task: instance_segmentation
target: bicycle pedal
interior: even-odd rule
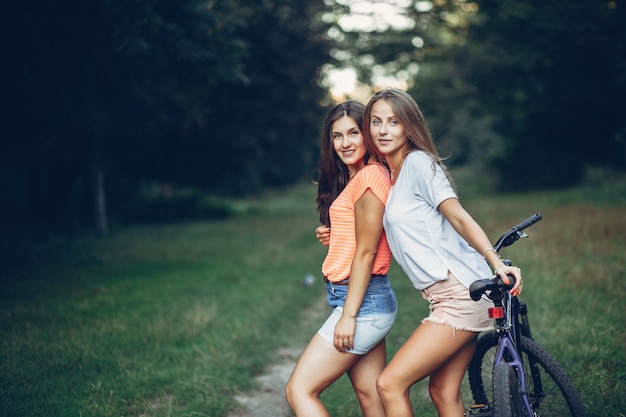
[[[467,409],[465,414],[467,417],[471,416],[478,417],[493,417],[493,411],[488,405],[484,404],[473,404]]]

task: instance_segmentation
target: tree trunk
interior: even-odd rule
[[[106,206],[106,201],[104,173],[99,142],[96,141],[94,145],[92,167],[92,179],[93,201],[94,216],[95,228],[98,233],[103,235],[108,232],[108,226]]]

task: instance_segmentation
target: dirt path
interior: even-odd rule
[[[241,405],[240,409],[230,413],[227,417],[284,417],[293,416],[284,396],[284,390],[286,383],[290,376],[296,362],[301,353],[304,346],[296,348],[286,348],[280,349],[276,352],[277,362],[268,367],[264,373],[255,378],[259,385],[259,389],[255,391],[240,393],[234,397]]]
[[[325,297],[321,297],[318,301],[314,302],[304,315],[305,319],[302,324],[303,328],[312,329],[306,340],[301,342],[296,346],[278,349],[275,353],[276,360],[266,368],[265,372],[255,378],[259,386],[258,390],[240,393],[234,397],[241,405],[238,409],[228,414],[228,417],[285,417],[294,416],[287,403],[284,394],[284,388],[292,372],[296,362],[317,325],[321,325],[321,321],[329,311]]]

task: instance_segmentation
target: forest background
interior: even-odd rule
[[[407,89],[422,107],[440,150],[452,168],[468,172],[485,191],[521,191],[573,187],[591,176],[610,177],[626,168],[626,5],[624,1],[456,0],[417,1],[299,0],[227,1],[211,0],[142,0],[131,2],[69,0],[62,7],[52,2],[8,2],[0,6],[4,80],[1,128],[0,176],[3,186],[0,203],[0,223],[6,233],[77,233],[94,230],[105,234],[115,224],[227,217],[232,210],[221,199],[254,195],[315,179],[321,123],[325,112],[335,101],[352,98],[365,102],[373,92],[391,85]],[[333,81],[332,74],[356,74],[350,83]]]
[[[324,295],[320,282],[303,288],[303,277],[318,274],[324,250],[311,234],[317,223],[313,195],[323,115],[334,102],[352,98],[364,102],[376,91],[393,85],[407,90],[421,104],[437,143],[457,179],[464,204],[493,238],[537,210],[545,219],[530,231],[532,238],[510,250],[529,278],[525,291],[537,340],[559,359],[579,390],[591,417],[625,416],[624,263],[626,172],[626,7],[624,0],[573,0],[566,2],[531,0],[383,0],[231,0],[41,1],[25,0],[0,4],[3,87],[0,138],[0,416],[226,415],[238,407],[235,394],[256,388],[253,378],[275,359],[273,351],[290,343],[299,350],[318,324],[303,324],[303,319]],[[425,303],[413,309],[416,293],[394,263],[393,282],[401,302],[401,313],[388,341],[391,356],[427,311]],[[360,416],[350,385],[343,378],[323,398],[333,415]],[[434,416],[432,404],[418,384],[414,404],[419,416]]]

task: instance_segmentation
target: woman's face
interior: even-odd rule
[[[356,121],[347,115],[333,122],[331,129],[331,136],[333,141],[334,149],[336,153],[343,163],[347,165],[349,171],[355,173],[365,165],[364,158],[366,154],[366,147],[364,141],[363,135]]]
[[[397,154],[401,154],[408,145],[408,139],[400,122],[395,115],[392,108],[387,101],[381,99],[374,103],[371,110],[370,125],[370,130],[373,142],[379,151],[388,157]]]

